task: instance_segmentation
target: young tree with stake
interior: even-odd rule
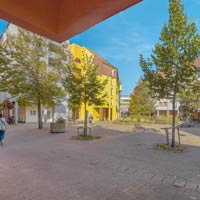
[[[184,14],[184,6],[180,0],[169,0],[169,20],[168,24],[164,24],[160,37],[160,42],[156,44],[149,59],[145,60],[141,54],[140,59],[140,64],[144,73],[145,78],[149,83],[149,87],[155,94],[159,98],[167,98],[172,100],[173,112],[172,127],[175,127],[175,116],[176,118],[175,106],[178,96],[179,91],[186,86],[196,78],[196,69],[193,64],[195,59],[200,55],[200,39],[195,23]],[[172,129],[172,147],[176,146],[175,145],[175,131],[176,130]]]

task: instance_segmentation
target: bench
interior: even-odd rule
[[[85,127],[83,126],[78,126],[77,129],[77,133],[79,137],[80,133],[80,129],[83,129],[83,131]],[[91,134],[91,127],[87,127],[87,129],[89,130],[90,136]]]
[[[177,127],[170,127],[168,128],[160,128],[165,130],[166,138],[167,145],[169,145],[169,129],[173,129],[176,130],[177,128],[178,138],[179,146],[181,144],[180,137],[180,133],[179,129],[181,128]]]

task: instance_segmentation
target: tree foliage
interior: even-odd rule
[[[194,114],[200,107],[200,80],[197,79],[190,83],[190,88],[188,89],[181,90],[179,93],[179,99],[181,107],[180,108],[180,113],[182,120],[193,120],[195,116]],[[200,120],[199,117],[198,115],[198,120]]]
[[[150,116],[154,114],[155,114],[155,106],[156,100],[153,98],[152,97],[151,93],[147,85],[149,83],[142,81],[140,81],[135,88],[131,95],[130,105],[129,107],[129,111],[132,116],[139,115],[146,116]]]
[[[5,49],[6,54],[4,58],[4,64],[1,65],[0,72],[0,90],[9,92],[12,96],[16,97],[20,100],[25,103],[30,102],[36,104],[38,107],[38,125],[40,129],[42,126],[41,105],[46,105],[55,103],[58,100],[65,95],[64,91],[60,85],[57,84],[60,78],[61,70],[61,57],[57,58],[56,64],[52,65],[48,64],[49,60],[48,54],[49,52],[49,41],[42,37],[38,35],[22,29],[19,29],[17,35],[9,35],[6,41],[3,45]],[[64,51],[61,46],[59,51]]]
[[[177,99],[177,95],[180,90],[190,86],[190,84],[196,77],[196,69],[193,64],[195,59],[199,56],[200,52],[200,39],[195,23],[184,14],[184,6],[180,0],[169,0],[170,5],[169,8],[169,19],[168,24],[164,24],[160,37],[160,42],[156,44],[153,50],[149,59],[145,60],[141,54],[140,59],[140,64],[144,72],[145,78],[149,83],[149,87],[154,93],[158,98],[165,98],[172,99],[173,109],[173,117],[172,126],[175,127],[175,103]],[[175,146],[175,135],[173,130],[172,139],[172,146]]]
[[[87,134],[87,105],[102,105],[104,102],[106,95],[103,91],[106,84],[107,84],[107,80],[102,80],[102,79],[97,73],[97,68],[98,66],[94,64],[93,57],[89,56],[85,53],[84,53],[81,61],[81,65],[74,62],[70,65],[67,68],[67,77],[64,82],[63,84],[69,94],[69,100],[68,98],[69,106],[73,109],[79,109],[83,103],[84,105],[84,110],[85,114],[84,123],[84,134],[88,135]]]

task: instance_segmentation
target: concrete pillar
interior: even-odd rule
[[[157,116],[160,116],[159,110],[157,110]]]

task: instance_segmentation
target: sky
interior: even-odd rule
[[[76,36],[70,39],[70,43],[73,43],[90,48],[113,65],[118,69],[120,81],[122,82],[122,95],[129,95],[133,90],[142,74],[142,71],[139,65],[139,55],[141,54],[148,58],[156,43],[159,42],[159,36],[164,24],[168,22],[168,8],[169,4],[168,0],[143,0],[143,1],[129,8],[106,20],[98,24]],[[185,7],[185,13],[188,17],[193,19],[196,23],[199,32],[200,34],[200,0],[181,0]],[[0,34],[4,32],[7,23],[0,19]]]

